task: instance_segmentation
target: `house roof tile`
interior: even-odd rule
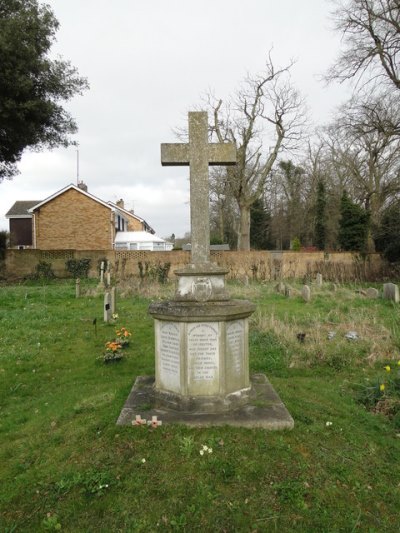
[[[6,218],[31,217],[31,214],[27,211],[42,201],[40,200],[31,200],[29,201],[16,201],[6,214]]]

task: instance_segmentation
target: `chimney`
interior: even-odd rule
[[[80,189],[86,192],[88,192],[88,188],[86,184],[81,180],[80,180],[77,185]]]
[[[121,199],[117,201],[116,204],[119,207],[123,209],[124,209],[124,201],[125,200]]]

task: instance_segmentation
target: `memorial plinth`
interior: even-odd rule
[[[155,377],[141,377],[137,379],[118,420],[119,424],[131,423],[138,416],[148,418],[156,415],[164,423],[173,422],[195,426],[228,425],[281,429],[293,427],[293,420],[283,404],[264,375],[249,376],[249,357],[248,346],[249,318],[256,308],[250,301],[230,299],[225,282],[226,270],[210,262],[209,245],[209,218],[208,165],[221,165],[234,164],[236,159],[234,146],[227,144],[207,144],[207,114],[202,112],[189,113],[189,144],[162,145],[162,164],[167,165],[189,165],[191,189],[191,224],[192,240],[191,263],[181,270],[175,272],[177,279],[174,300],[152,303],[148,309],[155,322]]]
[[[250,302],[238,300],[229,301],[191,302],[172,301],[155,303],[150,306],[149,313],[154,317],[155,323],[156,353],[155,398],[157,405],[183,411],[195,411],[201,413],[214,413],[223,412],[247,403],[250,391],[248,356],[248,318],[256,307]]]

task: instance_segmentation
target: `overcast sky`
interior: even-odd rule
[[[189,228],[189,188],[187,167],[160,167],[160,143],[177,141],[171,129],[186,124],[187,112],[199,106],[203,94],[210,89],[223,99],[233,93],[247,73],[257,73],[263,70],[268,51],[273,47],[273,60],[276,65],[285,66],[293,57],[297,62],[292,73],[293,82],[307,100],[312,121],[318,125],[329,120],[335,108],[346,96],[344,87],[326,87],[318,80],[336,57],[341,39],[333,31],[329,15],[332,5],[328,0],[154,0],[150,2],[135,0],[47,0],[61,25],[52,52],[70,61],[90,83],[90,89],[84,95],[75,98],[65,106],[78,122],[79,132],[75,137],[79,144],[79,176],[88,186],[88,191],[105,201],[123,198],[126,206],[148,222],[160,236],[182,236]],[[77,153],[74,147],[38,153],[25,153],[19,166],[20,174],[12,180],[0,182],[0,229],[9,229],[4,215],[16,200],[42,200],[77,180]]]

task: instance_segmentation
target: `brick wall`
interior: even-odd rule
[[[73,189],[70,189],[42,206],[35,214],[36,248],[42,250],[64,250],[68,249],[83,250],[111,250],[114,233],[114,215],[110,209]]]
[[[126,215],[128,219],[128,227],[127,231],[144,231],[143,225],[142,222],[133,216]]]
[[[368,280],[381,279],[385,264],[379,254],[369,254],[364,261],[357,254],[345,253],[315,253],[260,251],[243,252],[229,251],[210,252],[212,261],[227,269],[227,279],[242,279],[273,280],[309,277],[313,278],[318,271],[323,275],[324,279],[334,281]],[[57,277],[68,277],[64,263],[69,259],[91,258],[90,277],[98,277],[98,262],[103,259],[110,261],[113,275],[120,279],[140,275],[139,262],[145,267],[163,266],[170,262],[170,279],[174,278],[174,271],[181,269],[190,261],[190,252],[178,251],[169,252],[94,250],[16,250],[8,249],[6,253],[6,274],[10,277],[21,278],[32,274],[39,261],[50,262]]]

